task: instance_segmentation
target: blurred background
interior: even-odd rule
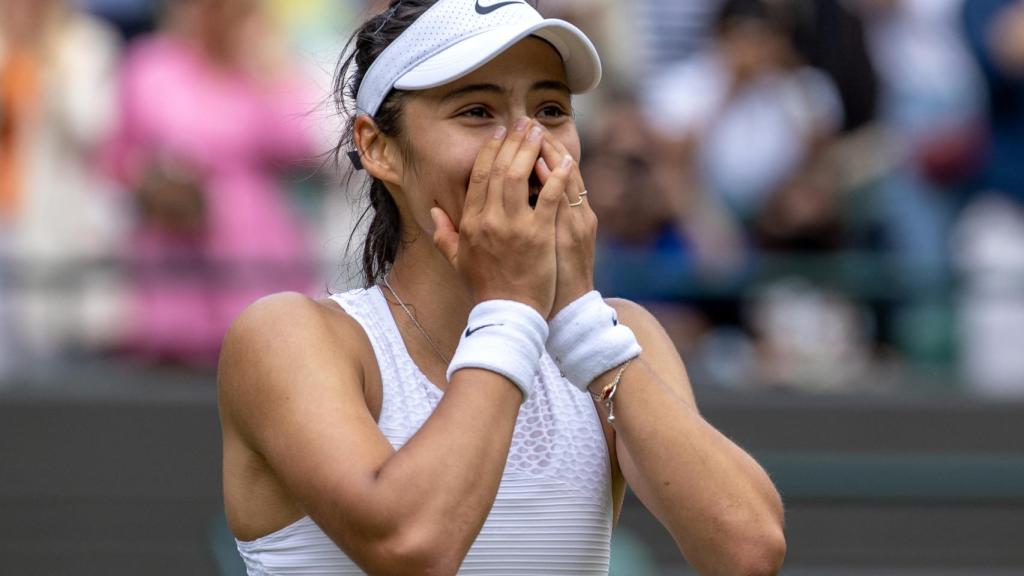
[[[541,0],[541,12],[570,20],[589,33],[605,60],[603,87],[575,101],[584,148],[583,166],[600,227],[597,279],[601,292],[641,301],[661,320],[684,357],[705,417],[754,454],[772,474],[787,504],[789,553],[785,575],[1024,575],[1024,15],[1023,0]],[[328,158],[344,120],[331,101],[331,78],[341,47],[356,24],[383,3],[360,0],[0,0],[0,548],[5,574],[239,574],[240,566],[222,516],[214,369],[221,337],[234,315],[261,295],[287,289],[320,296],[357,285],[359,184]],[[688,574],[672,541],[630,496],[614,541],[613,575]]]

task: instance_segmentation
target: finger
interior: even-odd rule
[[[542,150],[542,157],[547,165],[555,165],[551,162],[560,162],[567,156],[572,157],[564,146],[554,138],[546,138]],[[564,189],[564,194],[568,204],[577,202],[580,198],[579,194],[583,189],[582,185],[575,178],[575,173],[578,173],[578,164],[573,162],[574,166],[570,169],[570,173]],[[565,207],[569,209],[575,212],[579,212],[581,205]],[[576,223],[578,214],[573,214],[569,218]]]
[[[544,223],[553,227],[558,210],[559,204],[565,200],[565,189],[570,180],[574,161],[571,155],[565,154],[557,167],[549,176],[539,195],[535,211],[537,217],[543,219]]]
[[[533,123],[527,132],[526,137],[514,158],[505,179],[504,193],[505,205],[506,210],[511,214],[521,213],[529,208],[529,181],[539,155],[545,130],[541,125]]]
[[[589,201],[585,194],[586,189],[579,166],[577,161],[570,175],[570,180],[566,187],[566,194],[570,204],[573,204],[583,198],[583,205],[571,206],[579,211],[580,208],[586,209],[582,211],[590,210]],[[542,148],[542,156],[549,163],[554,159],[559,159],[569,153],[568,148],[552,134],[545,138],[544,146]]]
[[[546,162],[543,157],[539,157],[535,164],[535,171],[542,186],[545,184],[552,171]]]
[[[551,154],[552,158],[560,158],[565,154],[569,154],[570,152],[566,146],[552,134],[549,133],[545,140],[545,144],[549,145],[552,149]],[[573,180],[580,191],[585,190],[581,172],[580,172],[578,162],[575,170],[573,172]],[[569,199],[574,200],[575,198]]]
[[[504,197],[505,179],[522,144],[532,123],[530,119],[524,116],[518,119],[502,145],[495,158],[491,167],[486,202],[483,210],[504,210]]]
[[[543,161],[546,167],[552,167],[556,167],[561,163],[562,159],[568,152],[559,150],[556,146],[554,136],[549,133],[545,135],[541,149],[541,153],[539,161]]]
[[[451,264],[455,265],[458,249],[459,237],[449,216],[440,207],[435,207],[430,209],[430,214],[435,226],[435,231],[433,237],[434,244]]]
[[[465,203],[464,214],[478,214],[483,210],[486,200],[493,164],[507,136],[507,128],[503,126],[498,126],[479,152],[472,170]]]

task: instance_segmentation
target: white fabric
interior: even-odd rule
[[[638,356],[642,351],[631,329],[619,323],[615,310],[604,301],[599,292],[591,291],[568,305],[555,316],[550,323],[549,336],[546,345],[549,353],[566,378],[584,392],[597,376]]]
[[[523,393],[523,402],[528,400],[548,335],[548,326],[543,316],[527,304],[506,300],[489,300],[476,305],[471,312],[459,344],[446,373],[447,379],[451,380],[456,371],[466,368],[478,368],[488,370],[504,376],[512,381]]]
[[[494,506],[458,573],[464,575],[520,575],[525,574],[608,575],[612,513],[609,457],[607,445],[592,399],[563,380],[549,356],[543,355],[532,395],[519,412],[508,459]],[[382,379],[383,399],[378,425],[385,437],[398,450],[416,433],[436,407],[444,394],[421,373],[409,356],[384,297],[377,288],[337,294],[332,298],[363,326],[374,349]],[[236,543],[251,576],[326,575],[362,575],[362,571],[307,516],[290,525],[258,540]]]
[[[357,111],[373,117],[392,88],[407,90],[421,90],[445,84],[463,76],[482,66],[525,37],[533,35],[548,41],[558,50],[565,64],[569,89],[574,93],[583,93],[596,87],[601,77],[600,59],[591,41],[574,25],[558,19],[544,19],[532,6],[521,0],[441,0],[427,10],[381,53],[364,75],[357,96]]]

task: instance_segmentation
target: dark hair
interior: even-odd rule
[[[355,31],[345,45],[334,76],[333,95],[338,112],[349,119],[342,135],[333,152],[335,163],[346,156],[343,152],[353,149],[354,139],[355,110],[349,104],[354,102],[365,73],[384,50],[438,0],[390,0],[388,9],[370,18]],[[357,220],[356,229],[373,212],[362,251],[362,275],[367,287],[376,283],[388,270],[393,263],[401,246],[401,219],[397,206],[383,182],[371,177],[368,193],[369,204]],[[389,92],[373,118],[377,127],[384,136],[396,139],[402,146],[402,101],[406,92],[394,89]],[[536,8],[539,2],[526,0]],[[406,162],[411,164],[411,157],[407,153]]]
[[[350,118],[334,151],[335,162],[344,157],[343,151],[354,147],[354,128],[356,115],[350,104],[354,102],[365,73],[385,49],[437,0],[391,0],[388,9],[370,18],[357,29],[346,43],[336,70],[333,85],[335,104],[339,112]],[[401,242],[401,220],[397,206],[383,182],[371,177],[368,193],[369,204],[359,217],[356,228],[373,212],[362,251],[362,274],[367,286],[373,285],[385,274],[397,255]],[[401,120],[403,91],[391,90],[372,119],[382,134],[396,139],[401,137]]]

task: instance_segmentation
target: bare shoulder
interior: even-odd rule
[[[249,306],[234,320],[227,333],[222,350],[222,360],[235,360],[240,353],[248,352],[247,357],[259,352],[263,354],[287,350],[297,345],[304,346],[329,338],[332,344],[344,343],[358,333],[359,325],[339,307],[327,301],[316,300],[300,293],[283,292],[261,298]]]
[[[363,380],[361,363],[368,341],[359,324],[339,307],[328,301],[319,301],[297,293],[280,293],[265,297],[253,303],[236,318],[227,332],[222,346],[218,371],[218,389],[222,415],[233,420],[240,417],[243,421],[251,410],[262,412],[266,404],[281,401],[283,396],[292,397],[336,392],[361,393]],[[340,386],[348,390],[336,390]]]
[[[641,357],[644,363],[654,371],[661,381],[665,383],[696,407],[696,402],[685,367],[676,347],[656,317],[644,307],[630,300],[618,298],[606,298],[606,303],[615,309],[620,323],[629,327],[634,333],[643,350]]]

